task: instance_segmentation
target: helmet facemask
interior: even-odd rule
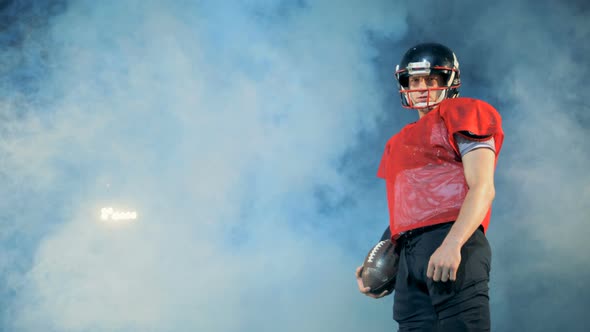
[[[405,100],[405,103],[401,103],[405,108],[414,109],[425,109],[430,108],[435,106],[447,98],[449,87],[442,86],[444,87],[429,88],[421,89],[417,89],[401,88],[400,92]],[[427,91],[426,101],[416,102],[413,101],[409,93],[422,92]],[[441,91],[437,99],[431,102],[431,94],[436,92]]]

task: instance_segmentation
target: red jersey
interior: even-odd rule
[[[474,135],[488,138],[494,136],[496,155],[496,161],[502,145],[504,135],[501,126],[501,117],[492,106],[482,101],[469,98],[454,98],[445,100],[416,122],[407,125],[387,142],[377,175],[385,180],[390,219],[390,230],[394,238],[401,232],[413,229],[456,220],[468,190],[461,158],[453,135],[462,132],[469,132]],[[491,213],[491,207],[481,223],[486,231],[488,227]]]

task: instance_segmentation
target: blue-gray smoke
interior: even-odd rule
[[[366,325],[366,305],[354,287],[353,270],[369,244],[368,237],[354,255],[342,244],[332,220],[322,209],[337,203],[352,184],[338,170],[341,154],[359,141],[358,132],[372,130],[383,99],[371,60],[376,54],[368,33],[398,39],[404,32],[403,14],[385,0],[366,7],[363,1],[351,1],[344,8],[332,0],[313,3],[241,1],[231,3],[146,1],[11,2],[2,6],[6,21],[3,61],[2,184],[2,328],[7,331],[292,331],[358,330]],[[139,221],[117,227],[100,222],[97,215],[104,206],[138,210]],[[389,324],[388,307],[382,307],[380,319],[369,325]]]
[[[460,58],[465,95],[484,99],[496,106],[503,116],[506,140],[496,173],[497,195],[489,237],[494,253],[491,298],[494,331],[583,331],[582,319],[590,294],[583,282],[590,277],[586,223],[590,210],[590,178],[585,171],[590,155],[585,139],[590,121],[583,85],[589,73],[588,5],[581,2],[501,1],[484,5],[469,1],[276,1],[0,1],[0,331],[324,331],[393,330],[390,296],[377,302],[359,295],[352,273],[388,222],[383,185],[374,175],[385,140],[417,115],[401,108],[392,75],[396,63],[405,49],[419,41],[439,41],[453,48]],[[99,208],[109,205],[139,210],[138,221],[118,228],[98,221]]]

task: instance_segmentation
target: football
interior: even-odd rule
[[[399,253],[396,251],[395,244],[388,239],[377,243],[369,252],[364,261],[361,276],[364,286],[371,288],[370,293],[379,294],[385,290],[394,288],[397,274],[399,258]]]

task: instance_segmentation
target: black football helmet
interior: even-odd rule
[[[403,56],[400,63],[396,67],[395,77],[396,77],[403,107],[413,109],[419,109],[428,108],[436,105],[447,98],[456,98],[459,94],[459,88],[461,84],[460,77],[459,64],[456,56],[452,50],[445,46],[437,43],[423,43],[410,48]],[[443,85],[438,88],[417,89],[413,90],[409,90],[409,77],[412,75],[429,75],[432,74],[440,74],[443,79]],[[430,96],[428,96],[427,101],[418,103],[413,102],[408,93],[412,92],[427,91],[429,95],[433,91],[438,91],[442,91],[439,97],[436,101],[430,101]]]

